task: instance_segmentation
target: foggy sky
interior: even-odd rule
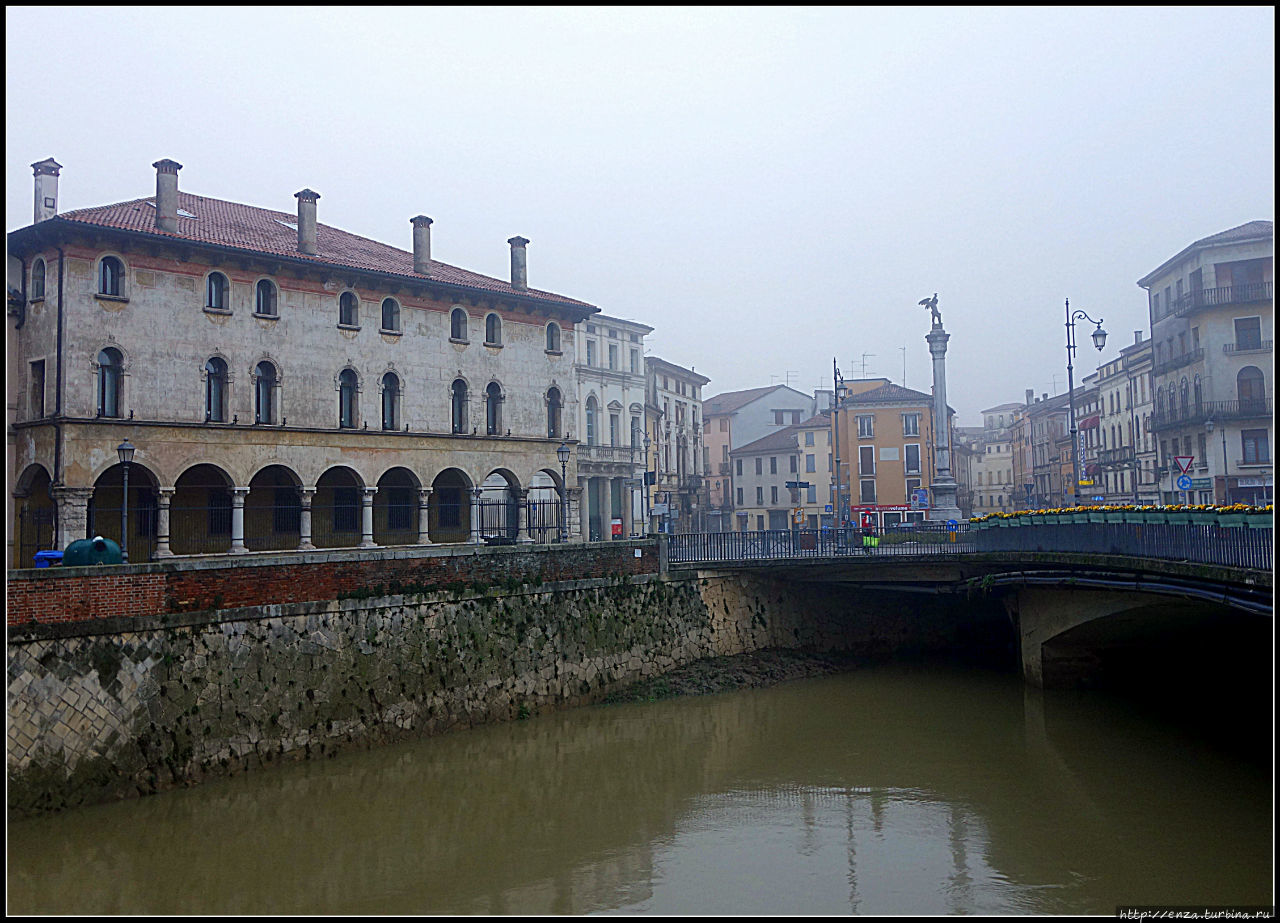
[[[51,156],[61,163],[59,211],[153,195],[155,159],[178,160],[181,190],[290,212],[304,186],[320,191],[319,221],[411,250],[410,216],[431,216],[433,258],[498,278],[509,278],[509,236],[528,237],[529,283],[654,327],[647,351],[711,377],[705,395],[783,381],[805,391],[830,386],[833,356],[844,376],[885,376],[929,391],[928,311],[916,302],[937,292],[949,343],[947,395],[962,425],[977,424],[981,408],[1065,388],[1064,300],[1104,321],[1111,338],[1100,356],[1084,340],[1075,367],[1080,378],[1147,329],[1146,296],[1134,281],[1195,240],[1274,213],[1274,11],[1270,8],[1007,9],[669,8],[308,8],[297,9],[7,8],[6,225],[9,231],[32,223],[32,163]]]

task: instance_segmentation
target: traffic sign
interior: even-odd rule
[[[1175,464],[1182,473],[1186,474],[1191,468],[1194,460],[1194,456],[1175,456],[1174,459]]]
[[[955,532],[958,528],[958,524],[957,520],[953,519],[949,519],[946,524],[949,532]]]
[[[783,485],[787,488],[792,489],[807,489],[811,486],[809,482],[805,481],[788,481]]]
[[[1193,488],[1193,479],[1184,474],[1177,478],[1176,485],[1180,490],[1189,490]]]

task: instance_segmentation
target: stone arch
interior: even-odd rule
[[[567,539],[567,522],[565,515],[565,502],[567,497],[561,471],[547,467],[535,471],[527,480],[528,532],[534,543],[553,544]],[[562,533],[562,523],[566,528]]]
[[[197,463],[185,469],[176,480],[170,503],[169,522],[170,550],[176,555],[224,553],[229,550],[231,542],[233,479],[219,466],[208,463]]]
[[[34,563],[34,556],[37,551],[54,549],[56,528],[56,505],[51,494],[52,481],[49,472],[43,465],[37,463],[27,466],[17,480],[13,492],[14,501],[13,544],[14,559],[11,565],[15,567],[31,567]]]
[[[301,480],[291,468],[278,462],[270,462],[260,467],[247,482],[249,487],[244,506],[244,530],[246,547],[252,551],[296,549],[301,542]]]
[[[156,547],[156,531],[158,515],[158,487],[161,482],[151,468],[137,460],[128,464],[128,491],[124,492],[124,466],[118,462],[108,467],[95,480],[93,494],[88,506],[88,531],[90,535],[99,535],[121,543],[122,551],[127,548],[129,563],[149,562]],[[121,541],[124,514],[127,509],[127,543]]]
[[[438,473],[433,480],[428,510],[428,528],[430,541],[434,543],[460,543],[470,540],[472,520],[470,499],[473,481],[465,472],[457,468],[447,468]]]
[[[359,545],[361,537],[362,494],[365,484],[359,473],[349,466],[335,465],[325,470],[316,481],[316,490],[312,503],[312,541],[318,547],[353,547]]]
[[[496,538],[507,541],[514,541],[518,538],[519,520],[519,507],[525,498],[519,478],[508,468],[494,468],[481,482],[478,501],[479,525],[479,538]]]
[[[421,481],[414,472],[404,466],[391,466],[377,480],[377,492],[374,496],[373,511],[373,539],[377,545],[400,545],[417,543],[419,534],[419,492]]]

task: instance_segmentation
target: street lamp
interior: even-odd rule
[[[1104,347],[1107,334],[1102,327],[1102,320],[1094,320],[1081,310],[1072,313],[1069,304],[1069,299],[1066,299],[1067,354],[1068,358],[1067,368],[1068,376],[1069,398],[1070,430],[1072,446],[1072,460],[1074,505],[1078,507],[1080,503],[1080,481],[1078,435],[1075,417],[1073,385],[1073,371],[1072,358],[1076,349],[1075,336],[1075,321],[1079,319],[1086,320],[1096,325],[1095,330],[1090,335],[1097,350],[1101,351]]]
[[[1226,428],[1225,424],[1221,429],[1222,452],[1223,462],[1222,474],[1223,496],[1221,502],[1225,503],[1229,502],[1229,495],[1227,475],[1227,463]],[[1206,421],[1205,426],[1210,437],[1215,427],[1215,420],[1211,415]],[[1215,487],[1215,502],[1217,502],[1217,492]]]
[[[833,357],[833,385],[835,404],[833,410],[834,432],[834,439],[835,443],[833,460],[835,477],[833,503],[833,527],[836,531],[842,527],[840,438],[839,433],[839,412],[841,403],[846,395],[847,389],[840,371]]]
[[[644,532],[646,536],[650,533],[651,527],[649,509],[649,481],[648,477],[649,467],[649,450],[652,443],[647,431],[643,438],[644,456],[644,466],[645,470],[642,476],[643,485],[642,500],[642,513],[644,517]]]
[[[123,494],[121,516],[121,550],[123,563],[128,563],[127,535],[128,501],[128,482],[129,466],[133,459],[136,449],[126,438],[117,448],[118,458],[122,468]]]
[[[557,457],[561,465],[562,473],[561,509],[560,526],[560,539],[562,543],[567,542],[568,498],[567,475],[567,465],[570,455],[570,449],[565,441],[556,450]]]

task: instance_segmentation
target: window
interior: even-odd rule
[[[736,475],[741,477],[743,473],[742,464],[742,459],[738,458],[740,459],[736,459]]]
[[[598,410],[598,404],[594,395],[588,398],[586,405],[586,425],[587,445],[596,445],[596,430]]]
[[[755,472],[758,477],[763,474],[763,457],[755,457]]]
[[[633,448],[638,448],[642,446],[642,440],[640,418],[636,416],[631,417],[630,444]]]
[[[811,431],[805,433],[805,439],[804,443],[806,447],[810,447],[815,445],[815,434]]]
[[[802,415],[800,411],[791,411],[791,421],[792,425],[801,423],[801,417]]]
[[[872,438],[874,435],[874,415],[857,415],[858,433],[858,438]]]
[[[638,349],[630,349],[630,369],[632,374],[641,374],[640,363],[640,354]]]
[[[357,396],[358,384],[356,372],[351,369],[345,369],[338,375],[339,405],[339,428],[355,428],[357,424]]]
[[[226,416],[225,412],[228,371],[226,362],[218,357],[211,357],[205,365],[206,381],[205,412],[205,422],[226,422]]]
[[[778,410],[774,410],[774,424],[784,424],[784,411]]]
[[[618,370],[618,348],[616,344],[608,344],[608,368],[611,370]]]
[[[552,322],[547,325],[546,330],[546,351],[557,353],[561,352],[561,332],[558,324]]]
[[[770,457],[770,474],[777,474],[777,459],[775,455],[774,457]]]
[[[620,444],[619,440],[620,430],[620,416],[616,413],[610,413],[610,430],[609,434],[610,438],[609,445],[616,446]]]
[[[865,475],[874,475],[875,471],[875,450],[874,446],[861,446],[859,449],[859,473]]]
[[[451,312],[450,321],[450,339],[466,343],[468,340],[468,319],[465,311],[460,308],[456,308]]]
[[[46,265],[44,260],[37,258],[33,264],[31,274],[31,300],[40,300],[45,297]]]
[[[1237,374],[1237,395],[1242,413],[1261,409],[1265,401],[1264,379],[1263,374],[1256,366],[1246,366]]]
[[[278,378],[275,367],[269,362],[263,361],[258,364],[255,370],[255,423],[270,424],[275,422],[276,410],[276,391]]]
[[[905,472],[911,474],[920,473],[921,469],[920,447],[919,444],[906,444],[904,448]]]
[[[461,379],[456,379],[451,386],[451,431],[455,434],[465,434],[467,429],[467,409],[468,391],[466,383]]]
[[[275,285],[271,281],[263,279],[257,283],[255,291],[255,314],[266,317],[273,317],[277,315],[277,293]]]
[[[743,488],[739,487],[736,490],[736,495],[737,505],[739,506],[743,505]]]
[[[392,372],[387,372],[382,379],[382,430],[391,431],[397,430],[399,421],[398,406],[400,394],[399,378]]]
[[[117,349],[109,347],[98,353],[98,398],[97,415],[104,417],[120,417],[120,411],[123,356]]]
[[[860,481],[860,503],[865,504],[876,504],[876,483],[874,479],[865,479]]]
[[[775,484],[770,487],[770,497],[771,495],[770,503],[776,505],[778,502],[778,488]]]
[[[500,385],[496,382],[491,382],[486,388],[485,400],[486,406],[486,435],[501,435],[501,417],[500,410],[503,399]]]
[[[763,497],[763,486],[756,486],[756,502],[758,506],[762,506],[764,502]]]
[[[226,276],[219,272],[211,272],[206,279],[206,300],[205,307],[210,310],[219,311],[229,311],[229,284]]]
[[[400,307],[397,301],[393,298],[388,297],[383,300],[381,307],[382,314],[381,329],[385,331],[400,332]]]
[[[29,414],[29,419],[39,419],[45,416],[45,363],[43,359],[31,362]]]
[[[548,438],[561,438],[562,397],[558,389],[553,387],[548,390],[546,395],[547,413],[547,432]]]
[[[1250,429],[1241,431],[1242,443],[1242,463],[1248,465],[1269,463],[1269,452],[1266,429]]]
[[[122,263],[117,257],[107,256],[101,260],[99,267],[99,279],[98,294],[114,297],[123,297],[123,284],[124,268]]]
[[[351,327],[358,326],[358,299],[355,293],[348,291],[341,294],[339,300],[340,310],[339,325]]]
[[[790,473],[797,473],[798,469],[798,456],[794,455],[789,456],[790,468]]]
[[[805,469],[806,473],[812,473],[816,472],[816,457],[812,454],[806,454],[805,459]]]
[[[812,504],[817,502],[816,486],[811,484],[807,489],[806,502]]]
[[[1262,344],[1260,321],[1260,317],[1249,317],[1234,319],[1235,337],[1235,346],[1236,350],[1253,349],[1260,349]]]
[[[502,326],[501,319],[496,313],[489,313],[485,319],[485,345],[490,346],[500,346],[502,343]]]
[[[903,435],[908,436],[919,436],[919,427],[920,413],[909,413],[902,416],[903,424]]]

